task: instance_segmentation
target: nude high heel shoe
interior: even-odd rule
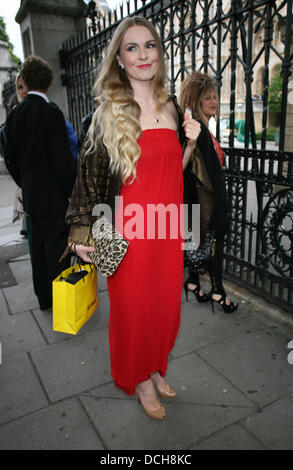
[[[177,393],[171,386],[167,384],[167,390],[165,391],[160,390],[157,384],[153,378],[151,378],[152,381],[160,396],[165,399],[175,398],[177,395]]]
[[[149,418],[157,420],[163,420],[166,416],[166,412],[163,406],[162,405],[157,409],[154,410],[152,409],[147,408],[142,402],[140,397],[140,393],[137,387],[135,387],[135,392],[138,398],[138,401],[142,406],[145,413]]]

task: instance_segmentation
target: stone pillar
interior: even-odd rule
[[[289,78],[288,89],[287,112],[286,122],[285,135],[285,146],[283,150],[293,152],[293,74]],[[281,40],[285,45],[285,26],[283,23],[280,27],[281,35]],[[293,55],[293,24],[291,24],[291,41],[290,54]],[[293,64],[291,64],[291,71],[293,71]]]
[[[66,88],[62,86],[61,79],[62,71],[60,65],[59,52],[62,48],[62,43],[69,38],[73,36],[81,29],[85,27],[86,23],[85,15],[86,5],[83,0],[22,0],[20,8],[15,19],[20,24],[24,54],[24,58],[31,54],[36,55],[48,62],[53,69],[54,76],[54,80],[49,92],[49,99],[57,104],[62,110],[66,118],[68,118],[68,109],[66,92]]]
[[[8,45],[7,41],[0,40],[0,126],[6,119],[6,112],[3,101],[3,95],[2,95],[4,83],[6,83],[10,78],[10,74],[17,71],[17,67],[15,63],[12,59],[9,52]]]
[[[287,107],[287,111],[285,133],[285,137],[284,150],[291,152],[293,151],[293,80],[292,75],[289,78],[288,88]],[[284,20],[279,23],[280,27],[281,37],[281,41],[285,44],[285,32],[286,25]],[[293,24],[291,24],[291,38],[290,53],[292,56],[293,50]],[[287,186],[274,185],[274,194],[283,189]],[[288,170],[288,165],[284,165],[284,170],[287,174]],[[293,68],[291,63],[291,70]]]
[[[6,118],[6,110],[4,105],[3,96],[4,83],[6,83],[10,78],[14,81],[12,76],[12,72],[16,73],[17,67],[15,63],[12,59],[9,52],[8,45],[7,41],[0,40],[0,125],[5,122]],[[0,154],[0,174],[4,174],[8,173],[3,158]],[[13,91],[15,91],[15,87],[13,85]]]

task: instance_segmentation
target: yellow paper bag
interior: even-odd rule
[[[80,329],[87,321],[91,316],[97,307],[98,303],[97,294],[97,271],[95,265],[91,264],[82,265],[76,264],[61,273],[53,282],[53,330],[73,334],[77,334]],[[86,270],[88,273],[75,284],[71,284],[65,281],[71,273],[76,273],[81,270]]]

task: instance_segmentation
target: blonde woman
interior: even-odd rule
[[[192,270],[184,284],[187,300],[189,291],[194,294],[198,302],[202,303],[211,300],[213,306],[214,302],[218,303],[225,313],[233,313],[239,306],[230,301],[226,294],[222,281],[222,274],[224,239],[227,228],[227,215],[226,192],[222,168],[224,160],[223,151],[215,138],[208,128],[210,119],[218,116],[219,104],[216,82],[206,73],[194,72],[186,77],[181,87],[180,104],[182,109],[190,109],[193,117],[199,121],[202,129],[194,152],[184,173],[184,198],[186,203],[199,203],[201,211],[201,241],[208,231],[214,231],[216,240],[215,253],[209,267],[209,271],[212,287],[209,295],[203,293],[200,287],[200,281],[198,272]]]
[[[148,209],[158,205],[165,208],[170,205],[177,210],[183,201],[183,183],[182,166],[187,164],[194,148],[200,129],[199,124],[186,116],[185,122],[175,99],[168,96],[165,86],[165,70],[162,46],[158,35],[153,25],[142,17],[126,18],[120,23],[111,41],[103,68],[94,88],[95,94],[100,104],[94,114],[90,128],[79,159],[79,172],[66,218],[67,222],[72,225],[68,243],[85,262],[92,262],[87,254],[95,249],[86,245],[93,221],[92,210],[96,203],[108,203],[113,209],[115,196],[123,196],[123,205],[120,200],[115,216],[116,227],[129,241],[129,248],[117,271],[108,280],[110,303],[109,337],[110,343],[111,374],[117,386],[131,396],[135,391],[148,417],[162,420],[167,414],[156,392],[163,398],[175,398],[176,392],[165,380],[169,353],[175,342],[180,322],[181,292],[183,269],[183,255],[180,236],[174,237],[167,223],[165,239],[158,237],[158,222],[149,221]],[[183,157],[181,144],[186,140],[187,145]],[[177,216],[177,229],[180,224]]]

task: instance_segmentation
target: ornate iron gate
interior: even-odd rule
[[[118,23],[129,14],[142,15],[151,20],[158,29],[166,52],[170,93],[179,93],[181,81],[192,70],[202,70],[214,76],[218,81],[221,106],[221,118],[216,127],[218,139],[227,134],[229,147],[225,149],[227,156],[226,179],[230,204],[230,231],[226,240],[224,272],[227,278],[233,279],[292,311],[293,295],[293,230],[293,153],[283,150],[289,146],[285,140],[286,130],[288,87],[292,64],[292,0],[279,1],[265,0],[169,0],[146,1],[128,0],[119,10],[103,15],[96,11],[92,2],[92,22],[88,29],[64,44],[60,56],[64,70],[63,83],[67,88],[71,121],[78,131],[82,117],[94,109],[91,90],[104,56],[106,47]],[[270,84],[278,66],[281,71],[280,111],[276,117],[270,111]],[[273,117],[277,118],[277,130],[278,144],[267,141],[268,125]],[[222,124],[229,122],[228,130],[222,130]],[[235,139],[235,128],[239,129]]]

